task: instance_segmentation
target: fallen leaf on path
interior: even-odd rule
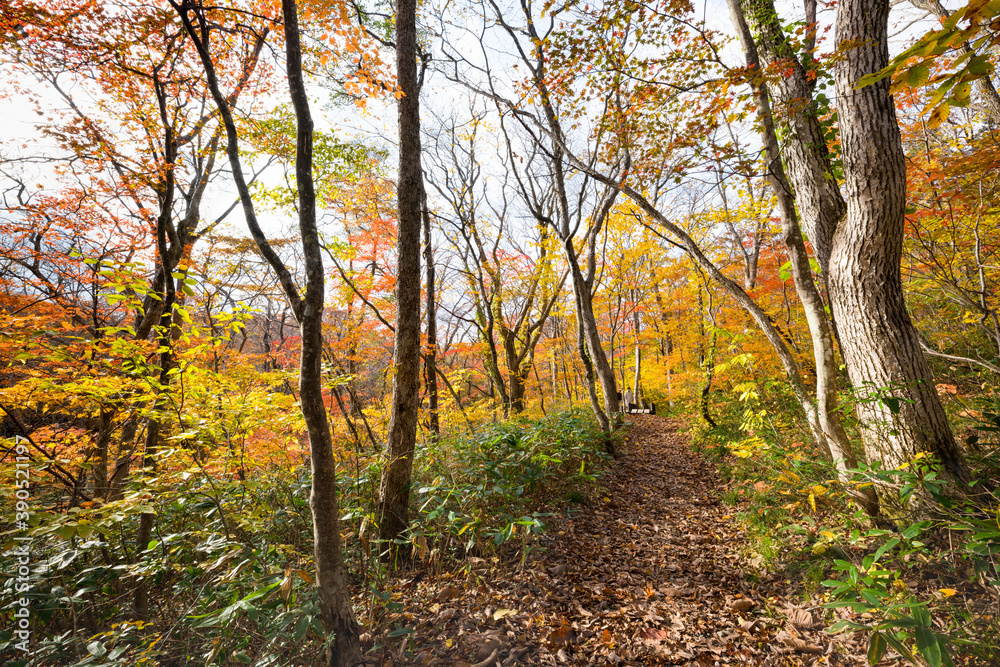
[[[821,654],[825,651],[822,647],[808,642],[797,637],[792,636],[786,633],[779,633],[776,638],[786,646],[797,651],[813,654]]]

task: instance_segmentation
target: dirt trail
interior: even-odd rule
[[[715,494],[720,484],[711,465],[693,453],[687,438],[662,417],[635,416],[626,453],[600,482],[600,492],[569,520],[557,521],[544,543],[545,550],[524,569],[481,562],[469,576],[447,575],[417,585],[406,608],[420,611],[406,620],[415,628],[412,658],[400,651],[382,664],[461,665],[636,665],[659,664],[704,665],[865,665],[864,659],[844,653],[848,646],[823,634],[808,611],[796,608],[781,596],[788,590],[783,582],[753,584],[745,575],[741,560],[742,535]]]

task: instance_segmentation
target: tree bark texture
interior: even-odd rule
[[[756,45],[762,68],[778,67],[783,73],[769,81],[768,87],[779,109],[779,118],[787,137],[781,146],[789,179],[795,191],[795,199],[804,226],[815,251],[823,276],[827,275],[833,235],[846,207],[832,170],[825,133],[819,122],[818,109],[813,97],[814,84],[792,49],[778,19],[773,0],[735,0]]]
[[[594,369],[587,344],[585,331],[581,320],[577,317],[577,350],[583,366],[586,389],[592,410],[601,428],[606,434],[610,434],[612,427],[609,417],[602,408],[596,389],[596,383]],[[614,453],[609,446],[612,441],[608,438],[608,453]]]
[[[328,657],[329,667],[349,667],[361,660],[358,627],[354,614],[342,557],[336,470],[331,432],[323,394],[323,316],[325,297],[325,273],[316,218],[316,202],[312,172],[313,127],[303,75],[296,0],[282,0],[289,88],[297,124],[295,167],[300,231],[306,272],[306,289],[301,301],[300,404],[309,437],[312,484],[310,499],[314,532],[314,551],[324,627],[333,638]]]
[[[888,64],[887,34],[888,0],[845,0],[837,7],[836,44],[850,47],[835,68],[835,73],[848,214],[834,235],[828,284],[833,312],[839,328],[841,346],[858,400],[858,411],[869,461],[881,460],[888,469],[910,462],[919,452],[929,452],[940,458],[946,473],[954,480],[968,481],[968,473],[935,390],[932,375],[920,348],[919,338],[906,309],[900,269],[906,199],[906,176],[904,156],[888,79],[856,90],[855,85],[862,76],[881,70]]]
[[[777,199],[782,223],[782,237],[790,259],[794,286],[805,313],[813,349],[816,372],[816,423],[812,431],[819,436],[818,443],[822,451],[833,461],[842,482],[847,482],[851,476],[849,471],[858,465],[838,412],[837,375],[833,334],[818,287],[813,279],[807,252],[799,224],[791,187],[783,166],[767,90],[762,81],[756,80],[752,85],[761,131],[767,169],[766,177]],[[745,54],[748,68],[759,72],[760,66],[757,48],[744,18],[739,0],[729,0],[730,12]],[[854,491],[854,497],[870,515],[875,516],[879,511],[877,497],[871,488]]]
[[[162,302],[155,338],[159,354],[159,369],[158,386],[151,410],[152,415],[147,421],[143,461],[144,470],[155,466],[160,436],[161,422],[155,413],[162,403],[161,393],[169,388],[174,361],[173,354],[173,340],[170,333],[174,305],[176,301],[175,283],[172,276],[176,260],[172,261],[171,245],[177,247],[179,240],[172,219],[176,186],[174,165],[177,155],[177,144],[172,127],[167,119],[164,95],[160,86],[156,84],[155,88],[164,129],[165,159],[166,168],[163,189],[160,194],[160,209],[156,226],[156,244],[158,260],[164,276]],[[151,540],[154,523],[154,513],[145,512],[140,515],[136,538],[136,553],[145,552]],[[134,607],[137,618],[147,620],[149,603],[147,581],[140,581],[135,592]]]
[[[422,175],[420,148],[419,89],[417,71],[416,0],[396,0],[396,54],[397,82],[403,94],[397,105],[399,136],[399,170],[397,186],[398,205],[396,313],[393,365],[394,369],[391,412],[386,453],[387,457],[381,480],[379,500],[380,536],[385,540],[394,540],[407,528],[409,499],[419,402],[420,344],[420,258]]]

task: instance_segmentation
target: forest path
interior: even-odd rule
[[[626,450],[578,513],[554,521],[539,553],[525,566],[479,562],[468,576],[446,575],[416,585],[407,607],[414,630],[411,658],[397,652],[387,664],[509,666],[516,665],[865,665],[861,648],[821,632],[810,613],[783,596],[796,586],[776,577],[757,585],[745,576],[741,560],[742,534],[728,509],[714,497],[720,485],[713,466],[692,451],[688,437],[666,418],[634,415]]]

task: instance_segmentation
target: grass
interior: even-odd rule
[[[66,511],[36,512],[32,530],[32,588],[23,594],[31,599],[33,636],[30,660],[14,654],[12,633],[16,581],[7,568],[0,577],[0,596],[7,601],[1,610],[0,653],[10,667],[58,664],[116,666],[207,664],[310,665],[323,641],[312,564],[312,523],[308,503],[310,483],[307,467],[262,467],[240,479],[211,474],[188,459],[190,453],[179,450],[160,461],[161,476],[130,486],[123,500]],[[415,458],[410,530],[400,538],[411,546],[414,560],[441,569],[474,554],[524,555],[545,526],[542,504],[586,502],[586,490],[610,459],[603,451],[604,435],[589,414],[578,409],[538,420],[524,419],[482,427],[476,436],[456,435],[420,445]],[[385,547],[374,539],[380,466],[379,454],[343,453],[340,480],[345,555],[357,610],[364,623],[376,623],[386,612],[399,610],[392,598],[392,575],[378,556]],[[145,554],[135,554],[134,536],[140,512],[156,510],[155,545]],[[130,622],[133,590],[140,581],[150,588],[153,612],[147,622]]]
[[[719,498],[733,509],[747,536],[744,557],[758,577],[766,572],[779,575],[796,589],[803,602],[827,606],[826,622],[837,630],[862,633],[874,662],[890,648],[917,664],[956,665],[1000,664],[1000,522],[1000,505],[991,493],[967,502],[941,496],[933,461],[921,458],[905,469],[878,473],[897,488],[916,497],[936,497],[937,501],[909,517],[896,518],[895,531],[877,527],[848,501],[830,468],[808,444],[802,425],[788,424],[776,429],[747,427],[747,411],[733,401],[726,405],[715,429],[699,426],[693,429],[697,448],[717,465],[725,481]],[[978,451],[969,459],[977,479],[995,480],[1000,472],[995,452]],[[851,609],[850,619],[834,623],[833,606]],[[757,404],[753,415],[767,409]],[[994,414],[982,408],[979,415]]]

